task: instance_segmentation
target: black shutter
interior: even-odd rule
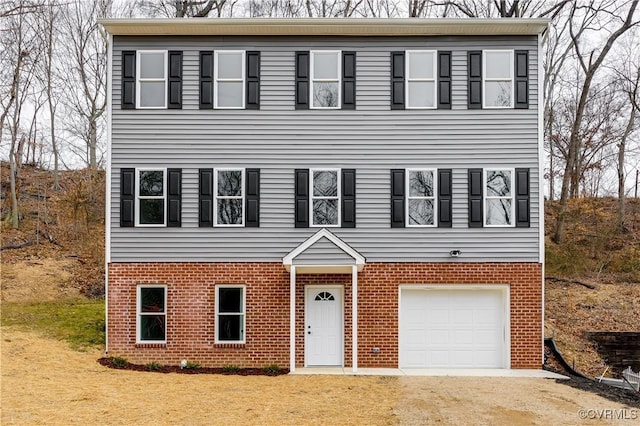
[[[391,169],[391,228],[405,228],[405,169]]]
[[[295,64],[296,68],[295,83],[295,109],[309,109],[310,73],[310,66],[309,51],[299,51],[295,53]]]
[[[260,109],[260,51],[248,51],[246,54],[246,68],[247,66],[246,75],[247,79],[246,84],[246,109]]]
[[[199,105],[200,109],[213,109],[213,83],[214,63],[213,65],[214,58],[213,51],[200,51],[200,83],[199,81],[200,98]]]
[[[482,109],[482,51],[470,51],[468,54],[468,109]]]
[[[245,188],[246,193],[245,196],[246,201],[245,212],[245,227],[259,227],[260,213],[260,169],[246,169],[245,176],[246,181]]]
[[[342,228],[356,228],[356,169],[343,169],[341,178],[342,182]]]
[[[177,168],[171,168],[167,170],[167,181],[168,185],[167,192],[167,201],[168,205],[167,214],[167,227],[181,227],[181,210],[182,184],[181,180],[182,170]]]
[[[135,222],[135,169],[131,168],[122,168],[120,175],[120,227],[135,227]]]
[[[529,107],[528,100],[528,92],[529,88],[528,75],[528,51],[524,50],[515,50],[515,109],[526,109]]]
[[[169,69],[168,84],[168,98],[167,103],[168,109],[182,109],[182,59],[183,55],[182,51],[168,51],[169,64],[168,69]]]
[[[342,52],[342,109],[356,109],[356,52]]]
[[[451,51],[438,51],[438,109],[451,109],[451,94],[452,90],[451,67]]]
[[[516,227],[530,227],[530,190],[529,169],[523,168],[515,168],[516,180],[516,191],[515,195],[516,209]]]
[[[438,169],[438,227],[447,228],[452,228],[452,169]]]
[[[405,52],[391,52],[391,109],[405,109]]]
[[[122,82],[121,99],[121,109],[135,109],[136,105],[136,51],[122,51],[122,74],[121,78]]]
[[[469,193],[468,197],[469,209],[469,228],[478,228],[483,227],[483,169],[469,169],[468,173],[469,177]]]
[[[309,169],[295,169],[295,228],[309,228]]]
[[[208,227],[213,226],[213,169],[199,169],[199,227]]]

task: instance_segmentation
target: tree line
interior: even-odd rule
[[[619,205],[619,228],[625,232],[625,198],[634,193],[640,161],[640,43],[638,0],[196,0],[136,0],[128,2],[112,0],[0,0],[0,29],[2,37],[0,57],[0,152],[9,164],[11,204],[5,217],[14,228],[19,226],[19,195],[15,188],[23,163],[52,169],[57,187],[59,170],[82,167],[94,170],[103,167],[106,142],[106,57],[108,38],[96,20],[103,17],[203,18],[217,19],[247,17],[276,18],[546,18],[551,22],[542,39],[544,79],[538,88],[544,97],[545,194],[550,199],[558,199],[560,208],[553,240],[562,243],[569,199],[616,194]]]

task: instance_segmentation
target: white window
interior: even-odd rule
[[[340,190],[341,186],[340,177],[341,174],[339,169],[333,169],[317,170],[311,170],[311,177],[310,181],[311,191],[311,226],[340,226]]]
[[[166,169],[136,169],[135,206],[136,218],[135,226],[166,226]]]
[[[136,338],[136,343],[166,343],[167,305],[167,289],[165,285],[139,285],[137,288],[137,315]]]
[[[411,109],[423,109],[436,108],[436,70],[437,68],[436,51],[407,51],[405,56],[407,73],[406,84],[406,108]]]
[[[215,297],[215,318],[216,324],[215,343],[245,343],[245,286],[241,285],[217,285]]]
[[[515,205],[514,200],[513,185],[514,169],[484,169],[484,222],[486,227],[511,227],[515,225],[514,214]]]
[[[341,104],[341,51],[311,51],[310,61],[311,73],[311,109],[339,109]]]
[[[513,57],[513,51],[509,50],[487,50],[483,52],[483,108],[513,108],[513,79],[514,68]]]
[[[151,109],[155,108],[160,109],[167,107],[167,51],[137,51],[136,81],[137,85],[136,108],[144,109],[145,108]]]
[[[214,51],[214,108],[225,109],[241,109],[245,108],[245,51]]]
[[[244,191],[245,173],[244,169],[216,169],[214,181],[215,193],[214,213],[216,226],[244,226]]]
[[[415,226],[436,226],[436,194],[437,182],[436,184],[437,175],[436,171],[432,169],[408,169],[406,174],[407,214],[406,222],[408,227]]]

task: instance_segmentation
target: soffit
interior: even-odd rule
[[[395,19],[301,18],[297,19],[263,18],[242,19],[230,18],[183,18],[179,19],[102,19],[98,21],[110,34],[127,36],[168,35],[283,36],[435,36],[458,35],[536,35],[545,31],[548,23],[547,19],[501,18],[486,19],[416,18]]]

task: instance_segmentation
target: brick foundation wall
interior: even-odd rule
[[[207,366],[237,365],[243,367],[262,367],[273,364],[289,368],[289,274],[280,263],[113,263],[109,264],[108,313],[108,354],[122,356],[131,362],[143,364],[151,362],[177,365],[182,358]],[[542,364],[542,310],[541,265],[534,263],[369,263],[358,275],[358,361],[360,367],[398,367],[398,286],[411,284],[448,285],[481,284],[509,284],[510,290],[511,368],[540,368]],[[246,288],[246,344],[215,344],[215,288],[216,284],[244,284]],[[167,344],[136,344],[136,290],[138,284],[163,284],[167,286]],[[345,338],[344,366],[351,366],[351,349],[352,297],[350,274],[300,275],[296,279],[296,366],[304,366],[304,289],[306,285],[333,284],[343,285]],[[372,353],[373,346],[381,349],[379,353]]]

